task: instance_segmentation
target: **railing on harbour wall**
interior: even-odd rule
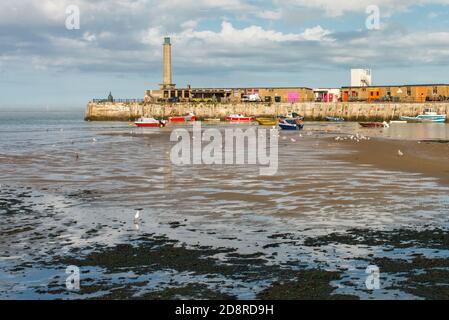
[[[111,101],[110,101],[107,99],[92,99],[92,102],[95,103],[101,104],[102,103],[121,103],[125,104],[136,103],[144,103],[144,99],[114,99]]]
[[[127,104],[140,104],[144,103],[153,104],[165,104],[169,105],[178,103],[181,104],[185,103],[198,104],[233,104],[237,103],[266,104],[274,104],[272,105],[291,103],[291,104],[302,103],[319,103],[332,105],[333,104],[377,104],[403,104],[418,103],[422,104],[427,103],[435,104],[442,103],[448,103],[449,99],[447,100],[434,100],[412,99],[405,100],[399,101],[384,101],[380,100],[366,101],[361,101],[353,100],[344,102],[340,101],[336,102],[316,101],[311,101],[283,102],[276,102],[272,101],[268,102],[264,101],[251,101],[247,102],[229,101],[223,101],[197,100],[173,101],[169,101],[147,102],[143,99],[136,98],[134,99],[113,99],[113,101],[109,101],[108,99],[92,99],[91,102],[98,104],[116,103]]]

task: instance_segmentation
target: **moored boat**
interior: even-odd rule
[[[161,120],[157,120],[153,118],[143,117],[142,117],[135,121],[135,125],[139,127],[165,127],[166,123],[165,121]]]
[[[169,117],[169,121],[172,122],[181,122],[196,121],[196,117],[194,113],[189,113],[189,114],[185,116],[175,117]]]
[[[389,126],[387,122],[360,122],[359,125],[365,128],[388,128]]]
[[[446,122],[447,116],[448,115],[442,114],[441,115],[436,112],[435,112],[430,108],[426,109],[425,109],[423,113],[415,117],[410,117],[404,116],[400,117],[400,120],[410,122],[425,122],[442,123]]]
[[[278,122],[278,120],[273,118],[256,118],[255,120],[260,124],[258,125],[267,126],[275,126]]]
[[[304,116],[300,116],[299,114],[295,113],[290,113],[286,116],[280,116],[279,118],[282,120],[298,120],[302,121],[304,120]]]
[[[253,117],[249,117],[239,114],[232,114],[226,118],[228,122],[229,121],[233,121],[248,122],[253,121],[254,119]]]
[[[404,121],[392,120],[391,122],[390,120],[390,125],[393,124],[406,124],[407,122],[408,121]]]
[[[344,122],[345,120],[344,118],[338,117],[325,117],[325,120],[331,122]]]
[[[299,121],[300,120],[294,119],[288,120],[284,119],[279,121],[279,127],[283,130],[301,130],[304,128],[304,124]]]

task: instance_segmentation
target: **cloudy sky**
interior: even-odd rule
[[[375,84],[424,83],[449,83],[449,0],[172,0],[1,0],[0,5],[0,107],[53,106],[82,107],[89,99],[104,97],[111,91],[116,98],[141,98],[145,89],[156,88],[161,81],[161,45],[165,35],[171,35],[173,46],[174,82],[179,86],[190,84],[195,87],[273,86],[337,87],[349,84],[349,69],[353,67],[372,67]],[[71,31],[66,28],[67,8],[74,4],[80,9],[80,29]],[[367,7],[375,5],[380,9],[380,30],[371,30],[366,27]]]

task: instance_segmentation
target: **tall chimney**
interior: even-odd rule
[[[163,51],[163,83],[162,85],[164,89],[168,89],[174,87],[174,85],[172,82],[172,73],[171,52],[171,46],[170,37],[166,37],[164,38]]]

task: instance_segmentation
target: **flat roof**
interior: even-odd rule
[[[304,89],[313,90],[312,88],[304,87],[268,87],[263,86],[259,87],[239,87],[219,88],[191,88],[191,90],[245,90],[250,89],[248,90],[265,89]]]
[[[406,85],[383,85],[373,86],[375,85],[369,86],[345,86],[341,87],[344,89],[355,88],[376,88],[395,87],[416,87],[423,86],[421,87],[440,86],[449,86],[449,84],[408,84]]]
[[[209,91],[216,90],[248,90],[267,89],[300,89],[313,90],[312,88],[304,87],[239,87],[219,88],[203,88],[199,87],[199,88],[192,87],[190,88],[181,88],[165,89],[166,91],[173,90],[211,90]],[[158,90],[163,91],[160,89],[147,89],[147,91],[152,90]]]

